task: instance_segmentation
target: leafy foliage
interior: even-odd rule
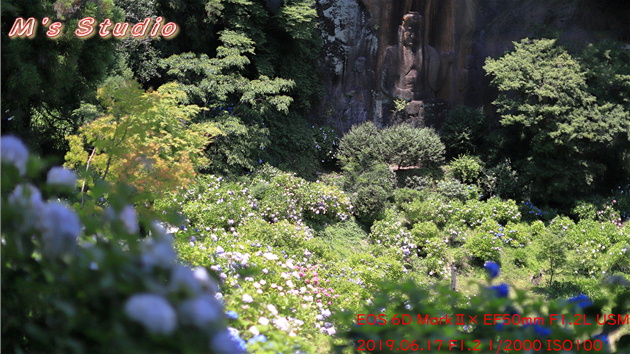
[[[519,135],[515,143],[520,147],[513,160],[531,185],[532,197],[558,203],[566,202],[572,191],[578,190],[584,193],[597,190],[607,173],[607,160],[601,156],[624,154],[624,150],[619,148],[617,141],[626,141],[630,138],[627,133],[630,129],[629,113],[622,105],[611,102],[600,103],[594,95],[589,92],[585,72],[580,63],[552,40],[525,40],[515,43],[515,49],[501,58],[488,60],[484,68],[493,78],[491,82],[501,91],[495,103],[501,116],[502,125],[513,128]]]
[[[450,168],[451,172],[455,178],[464,183],[471,184],[477,184],[483,169],[482,161],[477,157],[472,156],[468,155],[461,155],[449,163],[448,167]]]
[[[421,165],[425,167],[433,165],[437,165],[442,162],[445,148],[438,135],[431,128],[417,128],[410,124],[403,123],[386,128],[381,133],[380,142],[383,147],[385,161],[391,165],[399,167],[397,168]]]
[[[315,138],[305,119],[306,111],[319,95],[319,83],[315,66],[319,45],[316,32],[316,13],[310,0],[271,2],[259,0],[250,1],[215,0],[194,2],[185,8],[161,5],[160,10],[177,18],[181,16],[187,30],[185,36],[192,45],[186,49],[181,44],[179,50],[164,50],[163,57],[168,53],[175,53],[161,61],[161,65],[166,71],[166,78],[175,79],[182,83],[192,102],[208,109],[198,119],[226,124],[223,135],[217,139],[208,157],[213,162],[206,170],[211,173],[236,174],[251,172],[260,160],[310,176],[318,160]],[[206,16],[196,23],[188,18],[199,18],[199,12]]]
[[[480,109],[474,109],[464,106],[459,106],[451,110],[444,122],[440,132],[440,136],[446,147],[446,151],[447,157],[454,157],[463,154],[473,154],[477,153],[484,139],[483,134],[485,130],[485,118]]]
[[[23,137],[31,147],[45,154],[62,154],[66,148],[64,136],[75,131],[84,122],[76,120],[72,113],[83,101],[94,102],[96,87],[114,65],[116,57],[114,45],[115,41],[99,40],[80,40],[71,34],[77,27],[79,19],[91,16],[101,22],[106,17],[118,22],[123,18],[119,8],[110,0],[89,3],[89,6],[71,6],[66,2],[48,0],[35,2],[11,1],[3,1],[2,22],[2,35],[3,39],[2,52],[2,127],[5,132],[13,132]],[[45,36],[46,27],[39,27],[34,39],[21,39],[9,40],[8,34],[17,17],[42,19],[49,16],[53,21],[64,20],[63,35],[53,40]]]
[[[375,161],[382,161],[384,152],[380,139],[380,134],[377,127],[371,122],[366,122],[359,125],[353,126],[350,131],[345,134],[340,141],[337,156],[342,166],[346,166],[352,164],[357,164],[362,167],[366,167]]]
[[[212,124],[191,124],[190,120],[202,109],[194,105],[184,105],[186,94],[175,84],[166,84],[155,92],[143,92],[134,82],[111,79],[99,92],[99,96],[104,106],[105,110],[99,118],[81,127],[78,134],[67,137],[71,147],[66,157],[66,165],[73,168],[83,167],[94,172],[103,180],[125,181],[137,188],[139,192],[158,196],[169,190],[174,190],[176,186],[188,183],[195,175],[195,168],[205,164],[205,159],[201,153],[214,136],[222,133]]]

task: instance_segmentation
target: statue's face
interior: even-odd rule
[[[402,41],[404,46],[411,47],[416,47],[419,43],[420,27],[417,19],[410,18],[403,20],[403,28]]]
[[[366,59],[363,57],[359,57],[355,62],[355,70],[360,73],[365,71],[366,63]]]

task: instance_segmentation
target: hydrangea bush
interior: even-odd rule
[[[20,140],[9,135],[1,138],[2,166],[2,338],[2,352],[66,352],[70,353],[125,352],[239,353],[245,351],[232,338],[226,326],[223,306],[215,297],[219,285],[203,267],[191,268],[177,264],[171,238],[156,222],[150,226],[151,236],[140,241],[138,235],[138,217],[131,205],[113,205],[95,215],[82,215],[69,206],[67,195],[72,199],[76,180],[73,172],[55,166],[46,171],[45,163],[30,155]],[[113,189],[108,190],[110,198],[120,201],[125,199]]]

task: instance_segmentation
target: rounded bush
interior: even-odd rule
[[[448,166],[453,176],[461,182],[467,184],[477,184],[482,171],[483,171],[483,166],[481,161],[478,157],[469,155],[461,155],[449,163]]]

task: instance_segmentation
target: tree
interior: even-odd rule
[[[317,16],[312,0],[294,0],[279,2],[260,0],[212,0],[186,2],[185,5],[162,1],[159,6],[160,13],[182,24],[182,38],[168,43],[162,53],[174,53],[161,62],[166,72],[165,78],[174,79],[180,82],[194,104],[210,108],[199,117],[199,121],[212,121],[221,126],[225,134],[216,139],[208,156],[213,162],[209,172],[222,173],[241,173],[252,170],[260,160],[293,169],[316,164],[316,145],[311,127],[305,118],[309,109],[317,98],[321,87],[317,76],[316,61],[319,54],[320,39],[316,30]]]
[[[111,78],[97,93],[105,109],[100,117],[80,128],[78,134],[67,136],[71,148],[66,157],[66,166],[93,171],[103,180],[124,181],[133,186],[140,192],[156,197],[178,186],[185,185],[195,176],[195,168],[206,165],[207,161],[202,152],[215,136],[222,132],[210,123],[192,124],[191,119],[202,109],[194,105],[185,105],[186,95],[175,83],[166,84],[153,92],[145,92],[140,89],[137,83],[119,78]]]
[[[342,166],[347,166],[351,164],[356,164],[365,169],[376,161],[384,162],[383,155],[384,152],[378,128],[371,122],[366,122],[362,124],[353,126],[350,131],[345,134],[340,141],[337,156]]]
[[[510,143],[515,147],[512,160],[531,186],[532,197],[537,200],[558,204],[564,204],[575,198],[577,194],[591,193],[601,188],[610,188],[602,183],[609,167],[601,157],[615,152],[613,141],[630,139],[630,113],[622,106],[613,102],[600,102],[588,90],[586,74],[581,65],[553,40],[548,39],[534,40],[525,39],[515,43],[515,49],[498,59],[488,59],[484,68],[493,77],[490,83],[499,89],[498,99],[494,102],[501,117],[500,123],[514,132],[513,139]]]
[[[630,103],[630,51],[624,48],[625,43],[609,40],[605,40],[600,42],[587,45],[579,55],[579,59],[585,71],[589,92],[596,97],[599,104],[611,103],[626,107],[624,111],[629,111]],[[616,140],[611,142],[611,147],[602,158],[607,167],[605,185],[622,185],[630,180],[630,140],[621,134]]]
[[[381,137],[385,160],[389,164],[398,168],[414,166],[421,164],[425,167],[440,164],[444,159],[444,153],[445,147],[440,138],[434,130],[429,128],[417,128],[410,124],[403,123],[386,128],[381,133]]]
[[[440,132],[440,136],[446,147],[447,158],[453,158],[463,154],[477,154],[480,146],[484,140],[484,132],[486,127],[485,117],[483,113],[480,109],[475,109],[464,106],[458,106],[449,112]]]
[[[111,0],[83,2],[79,5],[68,1],[17,1],[9,0],[2,3],[2,127],[5,132],[12,132],[23,137],[33,149],[47,154],[65,151],[64,135],[74,132],[83,122],[77,120],[72,111],[80,106],[82,101],[94,101],[97,86],[107,72],[115,63],[114,41],[101,39],[97,36],[83,41],[72,34],[81,18],[92,16],[100,22],[105,18],[110,18],[114,21],[122,20],[122,13]],[[64,25],[63,35],[55,39],[46,38],[46,27],[40,25],[32,39],[20,38],[9,39],[8,34],[18,16],[26,19],[33,17],[39,22],[45,17],[50,17],[51,21],[62,21]]]

